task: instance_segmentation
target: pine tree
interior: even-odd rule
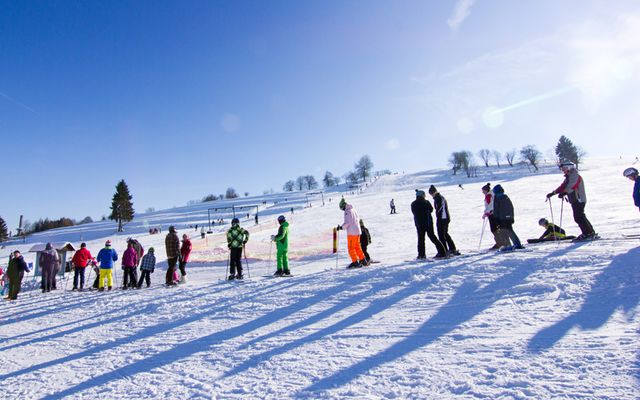
[[[118,232],[122,232],[123,222],[128,222],[132,220],[135,212],[133,208],[132,197],[129,192],[129,189],[123,178],[116,186],[116,192],[113,196],[111,209],[112,211],[109,217],[110,220],[118,221]]]
[[[0,242],[2,242],[8,239],[8,231],[6,223],[2,217],[0,217]]]
[[[584,155],[584,151],[578,147],[574,145],[570,139],[563,135],[562,135],[559,140],[555,148],[555,152],[557,159],[558,164],[569,161],[574,163],[577,167],[580,163]]]

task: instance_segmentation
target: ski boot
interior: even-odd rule
[[[232,281],[237,278],[236,277],[235,275],[229,275],[228,280],[230,281]]]
[[[283,276],[283,271],[279,269],[273,274],[275,277],[279,277]]]
[[[291,274],[290,270],[284,270],[282,274],[282,276],[291,276]]]

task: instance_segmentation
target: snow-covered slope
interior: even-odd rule
[[[227,255],[222,226],[206,238],[194,237],[193,262],[188,265],[189,283],[175,288],[162,288],[165,260],[152,276],[152,288],[137,291],[22,293],[18,301],[0,303],[0,376],[7,398],[354,398],[629,398],[640,398],[640,315],[640,240],[623,238],[624,233],[638,233],[638,211],[631,202],[631,184],[620,175],[629,160],[591,159],[582,167],[589,198],[587,214],[604,240],[577,244],[566,243],[529,246],[527,251],[504,254],[478,252],[482,220],[482,184],[501,182],[517,208],[515,229],[522,239],[539,236],[538,218],[550,215],[544,196],[563,180],[558,170],[549,166],[534,174],[522,168],[481,171],[481,178],[452,177],[445,170],[386,176],[365,187],[362,193],[346,194],[368,226],[373,240],[368,252],[381,263],[357,270],[346,270],[345,237],[337,257],[331,254],[331,228],[342,222],[337,193],[325,195],[325,207],[315,195],[310,208],[303,208],[307,198],[304,194],[277,195],[240,200],[249,204],[266,202],[260,226],[243,219],[252,236],[247,246],[251,278],[243,283],[226,283],[224,279]],[[453,219],[450,232],[465,256],[427,264],[406,262],[416,256],[415,230],[409,206],[416,188],[426,189],[434,183],[447,198]],[[108,236],[122,253],[127,235],[136,236],[146,247],[153,245],[162,259],[164,235],[147,235],[148,226],[176,224],[182,232],[196,233],[187,226],[206,222],[208,204],[152,213],[132,221],[124,235],[113,236],[113,223],[100,223],[43,234],[32,240],[85,240],[94,254]],[[291,264],[295,278],[272,278],[274,253],[268,237],[276,231],[275,216],[284,212],[291,223]],[[564,208],[562,225],[577,235],[569,207]],[[12,248],[29,248],[32,243],[7,245],[0,253],[4,261]],[[388,215],[388,201],[394,197],[399,214]],[[556,224],[560,218],[560,201],[553,201]],[[492,245],[486,233],[482,248]],[[427,241],[428,255],[435,252]]]

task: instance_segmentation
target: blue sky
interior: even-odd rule
[[[229,1],[2,2],[0,18],[0,136],[3,143],[5,166],[0,182],[5,189],[0,214],[13,230],[21,213],[31,221],[46,217],[98,218],[107,214],[116,183],[123,177],[129,184],[137,211],[179,206],[210,193],[223,193],[228,186],[255,194],[270,189],[280,190],[285,180],[312,173],[319,179],[326,169],[340,176],[363,154],[369,154],[377,168],[412,171],[444,166],[452,150],[489,148],[503,151],[533,143],[546,153],[563,133],[594,155],[629,154],[628,139],[636,137],[640,56],[640,5],[633,1],[544,1],[528,2],[461,0],[457,1]]]

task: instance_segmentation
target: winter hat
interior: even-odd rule
[[[542,226],[546,226],[548,224],[548,220],[545,218],[541,218],[538,222],[538,224]]]
[[[497,184],[493,189],[494,194],[503,194],[504,192],[504,190],[500,184]]]
[[[169,228],[169,232],[176,232],[176,230],[174,226],[170,226]]]
[[[150,247],[148,250],[149,253],[154,253],[154,251],[155,251],[153,247]]]
[[[344,198],[341,198],[340,202],[339,203],[339,207],[341,210],[345,210],[347,204]]]
[[[239,219],[234,217],[231,222],[232,226],[233,225],[239,224]]]
[[[52,249],[52,245],[50,242],[46,244],[45,248],[46,250],[50,250]]]
[[[286,219],[284,215],[280,215],[277,220],[278,220],[279,223],[281,223],[285,222]]]
[[[637,176],[639,173],[637,169],[632,167],[631,167],[624,170],[623,175],[625,177],[629,177],[635,175]]]
[[[426,193],[422,190],[415,189],[417,190],[415,190],[416,194],[416,197],[424,197],[422,198],[426,197]]]
[[[437,190],[435,186],[433,185],[431,185],[428,190],[429,194],[433,195],[433,194],[437,193]]]
[[[80,247],[82,248],[86,248],[86,243],[83,242],[83,244],[82,242]]]
[[[482,190],[488,192],[492,191],[491,190],[491,188],[490,183],[488,183],[482,187]]]
[[[364,226],[364,222],[362,218],[361,220],[360,218],[359,223],[361,226]]]
[[[108,240],[105,242],[105,246],[111,246],[112,243],[111,240]]]

